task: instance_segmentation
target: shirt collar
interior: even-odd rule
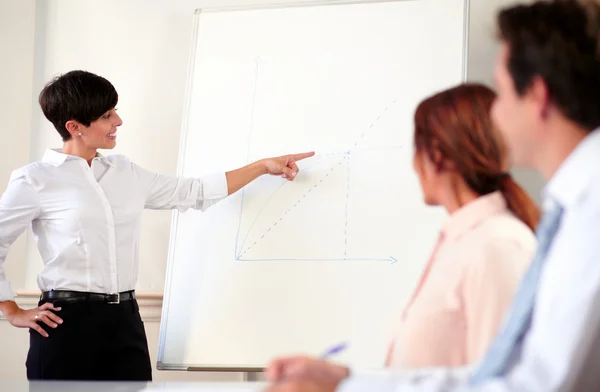
[[[600,165],[599,159],[600,143],[600,129],[596,129],[583,139],[569,155],[549,181],[543,192],[544,206],[546,208],[554,202],[558,203],[564,208],[568,208],[577,203],[592,180],[593,177],[599,169]]]
[[[42,162],[48,163],[56,167],[58,167],[68,160],[79,159],[84,159],[73,155],[67,154],[62,153],[61,149],[50,149],[50,148],[46,150],[42,159]],[[106,157],[99,153],[97,153],[95,159],[107,164],[110,166],[114,166],[113,162]]]
[[[506,210],[507,206],[505,199],[500,191],[495,192],[482,196],[466,204],[453,213],[446,221],[443,226],[443,232],[447,240],[453,240],[460,237],[472,228],[491,216]]]
[[[106,156],[103,155],[99,153],[97,153],[96,158],[97,160],[106,164],[112,167],[114,167],[114,163]]]
[[[58,149],[47,149],[44,154],[43,159],[42,157],[42,162],[48,163],[56,167],[60,166],[72,156],[63,153]]]

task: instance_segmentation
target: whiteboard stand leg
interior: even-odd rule
[[[242,375],[242,381],[245,382],[251,382],[260,381],[260,377],[261,373],[259,372],[243,372]]]

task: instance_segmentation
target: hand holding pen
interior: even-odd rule
[[[326,360],[332,356],[339,353],[347,348],[347,344],[343,343],[332,347],[327,350],[318,358],[303,356],[286,357],[276,359],[269,364],[266,369],[266,377],[268,381],[273,382],[296,380],[311,380],[329,383],[339,383],[349,375],[349,369],[346,367],[327,362]]]

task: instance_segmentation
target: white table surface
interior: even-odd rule
[[[189,391],[204,392],[259,392],[263,390],[267,384],[262,382],[223,382],[219,383],[213,382],[153,382],[149,383],[139,382],[75,382],[53,381],[37,381],[33,382],[23,381],[0,381],[0,391],[5,392],[106,392],[185,392]]]

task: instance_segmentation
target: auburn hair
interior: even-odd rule
[[[426,154],[436,166],[437,170],[454,170],[474,192],[481,196],[497,191],[502,193],[510,210],[522,221],[534,231],[540,218],[539,209],[528,195],[514,180],[508,172],[508,159],[507,148],[501,135],[493,125],[490,115],[490,109],[496,97],[495,92],[485,85],[473,83],[466,83],[440,92],[427,98],[418,105],[414,117],[415,130],[414,135],[415,152]]]

